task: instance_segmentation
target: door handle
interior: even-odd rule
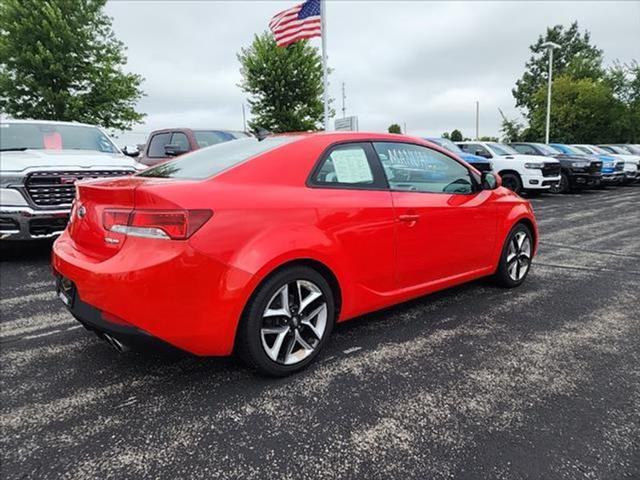
[[[398,216],[399,221],[410,223],[414,223],[418,221],[420,217],[420,215],[416,214],[404,214]]]

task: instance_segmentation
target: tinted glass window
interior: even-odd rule
[[[170,144],[178,146],[181,150],[190,151],[190,146],[189,141],[187,135],[182,132],[173,132],[171,139]]]
[[[516,151],[521,153],[524,154],[537,154],[536,150],[532,147],[528,145],[513,145],[513,147]]]
[[[323,162],[313,181],[314,183],[327,185],[370,186],[374,185],[374,176],[369,163],[366,152],[363,146],[358,144],[351,144],[336,146]]]
[[[194,131],[196,141],[200,148],[203,148],[234,139],[235,137],[231,134],[226,132],[220,131],[208,131],[200,130],[198,131]]]
[[[421,192],[442,193],[470,193],[474,190],[470,173],[467,168],[451,158],[441,153],[422,146],[401,143],[382,142],[373,144],[384,169],[391,189]]]
[[[148,156],[154,158],[162,157],[166,157],[164,146],[170,143],[171,134],[172,133],[168,132],[164,133],[155,134],[152,138],[150,142],[148,152]]]
[[[227,142],[191,152],[173,160],[148,169],[138,175],[148,177],[176,178],[185,179],[202,179],[210,177],[235,166],[250,158],[295,140],[296,137],[271,137],[259,142],[256,138],[247,138],[231,142]]]
[[[503,144],[493,143],[489,143],[488,145],[497,155],[504,156],[515,154],[519,153],[514,149],[508,146]]]
[[[493,156],[490,151],[483,146],[479,144],[461,144],[460,146],[463,151],[475,155],[482,156],[486,158],[492,158]]]
[[[105,134],[98,128],[89,126],[37,123],[13,123],[4,121],[0,126],[0,149],[7,149],[25,148],[32,149],[61,150],[87,150],[111,153],[117,153],[117,149]]]

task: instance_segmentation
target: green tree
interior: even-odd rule
[[[454,142],[458,142],[463,141],[463,137],[464,138],[460,130],[456,129],[455,129],[451,132],[450,139],[450,140]]]
[[[402,132],[400,125],[393,123],[395,124],[391,124],[388,128],[388,132],[391,133],[397,134],[401,134]]]
[[[260,127],[275,132],[321,130],[324,113],[323,96],[323,74],[321,57],[316,49],[306,41],[297,42],[285,48],[278,47],[271,33],[265,32],[261,35],[256,35],[251,45],[242,49],[238,56],[241,65],[240,72],[243,78],[240,88],[250,95],[249,104],[253,117],[248,123],[252,129]]]
[[[448,139],[452,138],[451,137],[451,134],[449,132],[445,132],[441,134],[441,138]]]
[[[640,142],[640,65],[635,60],[628,64],[624,64],[617,62],[608,70],[605,77],[605,81],[612,91],[614,97],[624,105],[624,108],[619,123],[621,129],[620,136],[620,141],[624,141],[632,143]]]
[[[555,78],[552,86],[553,92],[553,104],[551,114],[550,136],[553,141],[564,143],[593,143],[625,141],[623,123],[625,106],[623,102],[615,98],[612,88],[606,82],[593,80],[588,78],[576,79],[566,75]],[[543,141],[546,119],[546,87],[541,87],[533,98],[529,129],[526,136],[528,140]]]
[[[502,117],[502,122],[500,131],[502,135],[502,141],[506,143],[522,141],[525,134],[525,128],[523,124],[517,120],[508,118],[502,111],[500,108],[499,111]]]
[[[565,73],[574,78],[589,78],[594,79],[601,78],[603,74],[602,63],[602,51],[591,44],[589,31],[581,33],[577,22],[573,22],[567,29],[563,24],[547,28],[545,35],[541,35],[536,42],[530,48],[532,55],[525,65],[525,71],[522,77],[516,82],[516,86],[512,91],[517,107],[522,107],[530,113],[537,104],[533,98],[542,86],[547,85],[548,75],[548,49],[542,45],[549,41],[556,43],[561,46],[554,51],[553,66],[554,77]]]
[[[14,117],[87,122],[101,125],[107,128],[126,130],[145,117],[134,108],[143,94],[140,88],[143,77],[122,71],[126,61],[124,44],[116,39],[111,27],[111,19],[102,11],[107,0],[0,0],[0,110]]]

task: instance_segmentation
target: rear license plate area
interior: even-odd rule
[[[65,277],[61,276],[57,276],[56,283],[56,290],[58,298],[69,308],[73,307],[74,299],[75,301],[76,290],[75,286],[72,281]]]

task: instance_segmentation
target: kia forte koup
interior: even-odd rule
[[[80,181],[68,227],[54,245],[53,265],[59,297],[78,321],[118,348],[152,343],[202,356],[222,356],[236,352],[252,367],[268,375],[283,376],[309,365],[325,344],[335,323],[477,278],[491,276],[506,287],[517,287],[527,278],[539,236],[531,204],[500,185],[500,177],[490,172],[480,173],[452,153],[423,140],[399,135],[356,133],[318,133],[247,138],[202,149],[126,178]]]

